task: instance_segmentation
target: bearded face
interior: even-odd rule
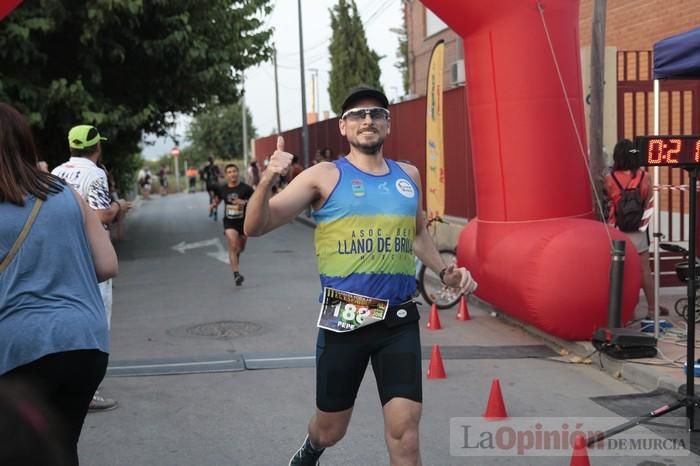
[[[380,151],[383,145],[384,140],[390,131],[390,116],[389,111],[379,106],[378,102],[372,99],[362,99],[354,104],[353,108],[346,111],[339,120],[340,130],[341,134],[345,136],[351,146],[360,152],[367,155],[377,155]]]

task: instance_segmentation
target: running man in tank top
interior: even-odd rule
[[[427,232],[420,201],[421,193],[419,172],[413,165],[384,159],[382,143],[391,130],[387,96],[377,90],[362,86],[351,90],[342,105],[339,129],[350,145],[350,154],[331,163],[318,164],[303,171],[280,193],[272,198],[271,190],[278,176],[284,176],[292,165],[293,155],[284,151],[284,141],[281,137],[258,187],[249,202],[249,211],[244,222],[247,236],[261,235],[289,222],[309,205],[313,208],[316,222],[315,243],[322,288],[316,363],[316,410],[308,426],[308,435],[288,463],[293,466],[315,466],[324,449],[335,444],[344,436],[350,420],[356,396],[367,366],[371,359],[383,411],[386,441],[392,465],[420,465],[418,430],[422,404],[421,352],[416,304],[411,300],[415,289],[414,254],[441,277],[444,283],[468,293],[474,291],[476,284],[466,269],[446,266]]]

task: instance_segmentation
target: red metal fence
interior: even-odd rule
[[[465,87],[449,89],[444,94],[444,119],[446,190],[446,214],[459,217],[473,218],[476,214],[472,164],[466,107]],[[653,57],[651,51],[625,51],[618,53],[617,68],[618,140],[653,133]],[[419,168],[422,178],[425,179],[425,121],[426,101],[424,97],[391,105],[392,120],[391,133],[385,143],[384,154],[391,159],[410,161]],[[700,81],[670,81],[662,81],[660,97],[660,134],[700,134]],[[680,189],[661,190],[660,212],[662,220],[661,231],[664,241],[688,242],[688,192]],[[346,139],[339,134],[337,117],[309,125],[310,159],[319,148],[329,147],[337,154],[345,154],[348,149]],[[662,168],[661,185],[679,186],[688,184],[687,175],[683,170]],[[261,167],[265,157],[275,151],[276,135],[255,140],[255,153]],[[301,128],[285,131],[286,151],[301,155]],[[679,284],[673,278],[671,262],[678,258],[663,255],[663,284]]]
[[[651,51],[618,51],[617,63],[618,93],[617,97],[618,113],[618,138],[627,138],[632,139],[636,136],[653,134],[654,103],[653,98],[653,55]],[[659,134],[700,134],[700,120],[698,116],[700,109],[700,80],[666,80],[660,82],[659,121]],[[688,242],[688,224],[689,192],[679,187],[688,185],[688,174],[683,170],[666,167],[660,167],[660,185],[666,188],[661,190],[659,207],[661,215],[660,231],[663,236],[662,241]],[[661,252],[662,266],[662,283],[666,285],[679,285],[672,268],[673,262],[679,261],[680,257]]]
[[[476,214],[471,154],[467,122],[465,89],[463,86],[447,90],[444,94],[444,132],[446,191],[445,215],[468,218],[473,218]],[[396,160],[407,160],[417,166],[425,184],[425,125],[426,99],[424,97],[391,105],[391,133],[385,141],[384,152],[386,157]],[[347,140],[339,133],[337,117],[309,125],[309,156],[312,160],[316,150],[326,147],[331,148],[335,154],[345,154],[348,150]],[[277,135],[256,139],[255,144],[255,152],[258,163],[262,168],[264,159],[275,150]],[[298,155],[303,160],[302,151],[301,128],[296,128],[283,133],[285,140],[285,150]]]

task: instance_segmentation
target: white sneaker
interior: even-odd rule
[[[88,412],[100,412],[109,411],[117,408],[119,403],[115,400],[101,396],[98,391],[96,391],[89,405]]]

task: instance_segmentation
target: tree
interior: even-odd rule
[[[340,112],[343,99],[351,87],[361,84],[366,84],[381,90],[379,61],[381,57],[368,46],[364,28],[354,0],[338,0],[337,4],[330,10],[332,34],[331,43],[329,47],[331,66],[328,91],[330,96],[332,110],[336,113]]]
[[[407,29],[407,22],[406,9],[410,7],[407,4],[406,0],[403,0],[402,25],[400,28],[393,28],[390,30],[398,35],[399,46],[396,52],[396,57],[397,61],[394,65],[401,73],[404,94],[408,94],[410,85],[409,78],[409,71],[408,67],[409,63],[409,55]]]
[[[117,0],[86,2],[78,0],[26,0],[0,24],[0,100],[10,103],[27,116],[36,136],[40,152],[53,167],[67,158],[66,134],[70,127],[80,123],[95,124],[109,140],[104,145],[106,162],[111,163],[118,179],[125,168],[122,162],[137,151],[143,131],[163,136],[177,113],[194,114],[212,103],[227,105],[236,101],[241,71],[257,63],[267,60],[271,53],[269,30],[261,31],[263,17],[271,11],[270,0],[210,0],[205,3],[195,0]]]
[[[189,127],[188,138],[191,142],[191,158],[197,162],[204,161],[210,155],[219,158],[231,159],[236,158],[242,158],[243,153],[242,128],[242,118],[241,103],[231,104],[232,105],[214,107],[205,112],[198,115]],[[248,138],[255,138],[257,134],[253,125],[252,116],[246,107],[247,133]]]

